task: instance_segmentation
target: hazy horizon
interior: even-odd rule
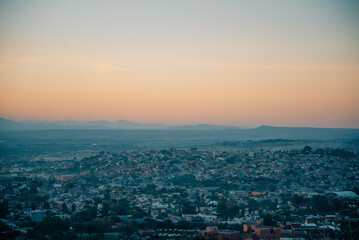
[[[150,126],[152,125],[157,126],[155,125],[166,127],[162,129],[165,129],[175,127],[182,127],[199,126],[203,125],[204,126],[212,126],[233,127],[245,129],[253,129],[263,127],[288,128],[311,128],[344,129],[359,129],[358,127],[335,127],[305,126],[301,126],[279,125],[269,125],[265,124],[249,126],[240,125],[218,124],[209,124],[205,122],[201,122],[190,124],[168,124],[160,122],[151,123],[131,121],[125,119],[121,119],[110,121],[102,119],[86,121],[78,121],[69,119],[63,120],[31,120],[33,119],[25,120],[17,120],[5,118],[0,116],[0,119],[8,120],[20,123],[64,123],[69,122],[69,123],[73,122],[81,124],[92,123],[99,123],[104,122],[110,124],[114,124],[123,122],[131,124],[146,125]],[[54,127],[50,129],[55,129]],[[156,128],[153,129],[156,130]],[[153,128],[148,128],[151,129]],[[163,128],[158,128],[161,129]],[[181,130],[183,129],[178,129]]]
[[[75,121],[122,120],[147,124],[188,125],[205,124],[239,126],[259,126],[264,125],[298,127],[346,128],[359,128],[359,31],[357,25],[359,21],[359,3],[353,0],[343,1],[235,1],[145,1],[139,2],[127,1],[23,1],[0,1],[0,116],[10,120],[58,121],[71,120]]]

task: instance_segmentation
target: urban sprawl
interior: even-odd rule
[[[195,149],[171,149],[116,152],[95,152],[90,156],[79,159],[22,161],[2,165],[0,177],[0,189],[1,195],[0,216],[1,220],[0,239],[359,239],[359,196],[359,158],[355,152],[341,149],[315,149],[308,146],[300,149],[269,151],[265,150],[213,151]]]

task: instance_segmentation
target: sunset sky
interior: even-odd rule
[[[34,1],[0,0],[0,117],[15,120],[71,120],[84,121],[101,120],[116,121],[122,119],[143,123],[194,124],[202,123],[247,126],[269,125],[280,126],[347,127],[359,128],[359,1],[333,0],[301,0],[191,1]]]

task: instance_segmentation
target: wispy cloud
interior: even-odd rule
[[[68,66],[84,68],[90,68],[100,72],[119,71],[130,71],[131,63],[119,62],[104,61],[93,58],[85,58],[80,56],[74,55],[69,57],[60,55],[49,54],[44,56],[38,57],[12,56],[14,55],[0,55],[0,69],[5,70],[16,69],[20,65],[34,64],[41,65],[47,65],[62,66],[60,65]]]
[[[262,69],[279,70],[302,71],[359,71],[359,65],[327,64],[267,64],[269,65],[263,64],[252,64],[232,63],[218,62],[212,61],[198,60],[179,58],[154,58],[154,60],[161,64],[175,65],[179,65],[191,67],[207,67],[212,68],[231,69],[235,70],[236,69]]]

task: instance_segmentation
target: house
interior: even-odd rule
[[[301,226],[299,227],[293,227],[292,230],[292,235],[296,237],[306,238],[313,239],[319,239],[326,238],[326,237],[330,238],[334,237],[334,231],[333,229],[326,226],[317,226],[317,225],[313,223],[309,223],[307,224],[301,224]]]
[[[268,226],[254,225],[250,225],[244,224],[243,227],[243,231],[247,233],[252,233],[254,239],[261,239],[266,240],[273,239],[277,239],[279,240],[281,237],[281,229],[273,226]]]
[[[139,233],[140,235],[145,237],[146,236],[152,236],[150,235],[154,234],[155,231],[151,229],[146,229],[144,230],[139,230]]]
[[[208,226],[210,227],[206,227],[206,230],[202,230],[198,232],[198,235],[207,240],[210,239],[222,239],[237,240],[241,239],[241,232],[237,231],[221,230],[219,230],[217,226]]]

